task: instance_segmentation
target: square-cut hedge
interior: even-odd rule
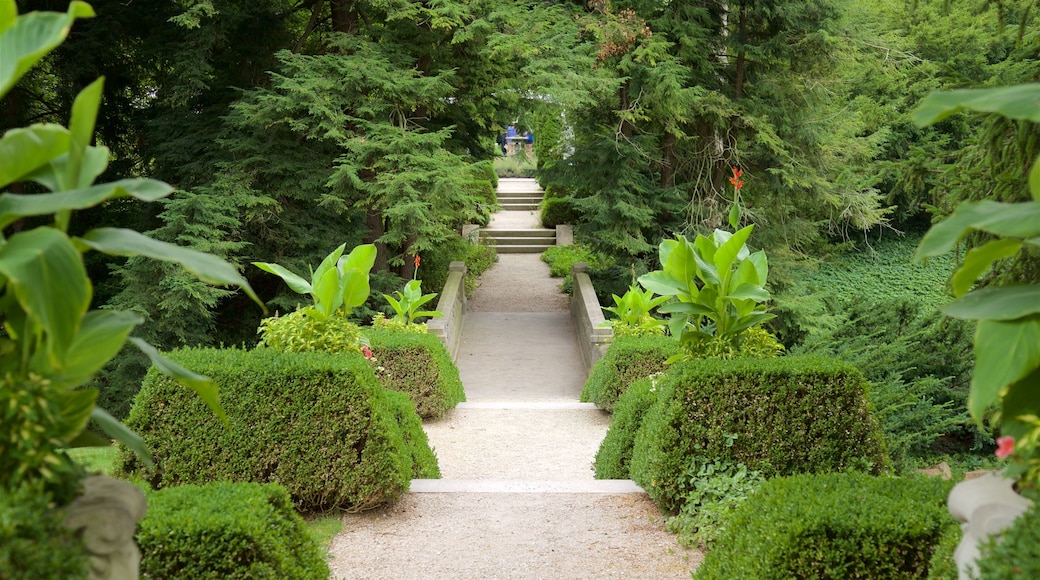
[[[584,402],[593,402],[601,409],[612,411],[618,400],[634,381],[666,370],[665,360],[682,351],[678,342],[672,338],[663,336],[645,336],[643,337],[616,337],[603,357],[594,366],[583,388],[580,399]]]
[[[681,477],[692,455],[706,455],[745,465],[767,477],[850,470],[854,469],[879,474],[890,469],[881,433],[869,408],[864,391],[865,380],[855,367],[834,359],[819,357],[779,357],[767,359],[702,359],[677,364],[658,379],[657,400],[645,416],[635,442],[631,465],[632,478],[641,485],[664,511],[676,511],[682,507]]]
[[[414,333],[372,328],[365,328],[364,333],[369,340],[377,365],[383,369],[376,374],[384,387],[407,394],[414,404],[419,415],[424,419],[441,417],[446,412],[465,400],[465,394],[458,370],[446,348],[437,337],[424,333]]]
[[[654,379],[647,377],[634,381],[618,400],[614,408],[610,426],[596,454],[594,464],[596,479],[630,479],[630,463],[637,433],[643,422],[644,416],[652,407],[656,399],[656,388]]]
[[[695,575],[696,579],[775,578],[833,578],[906,579],[927,577],[931,557],[950,520],[944,504],[951,485],[937,478],[902,479],[854,473],[803,475],[774,479],[765,483],[744,502],[733,516],[714,550],[710,551]]]
[[[284,578],[324,580],[330,573],[324,558],[324,549],[316,544],[308,532],[302,519],[293,509],[292,501],[284,488],[274,484],[230,483],[224,482],[201,486],[185,485],[148,493],[148,512],[139,523],[136,538],[142,553],[141,572],[145,578],[237,579],[280,579]]]
[[[220,400],[230,423],[226,428],[194,393],[151,368],[137,396],[126,424],[143,437],[159,468],[141,473],[156,487],[224,481],[278,483],[286,487],[298,509],[305,512],[334,509],[366,509],[396,500],[408,487],[411,479],[440,477],[436,460],[408,396],[381,387],[368,362],[360,354],[286,353],[270,349],[184,349],[169,354],[175,362],[213,378],[220,387]],[[121,450],[120,468],[128,475],[144,468],[125,448]]]

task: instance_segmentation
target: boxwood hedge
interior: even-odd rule
[[[697,579],[770,578],[858,578],[885,579],[926,577],[934,549],[951,519],[944,506],[951,484],[936,478],[901,479],[854,473],[818,475],[801,475],[774,479],[765,483],[737,509],[714,550],[710,551],[695,575]]]
[[[646,490],[662,510],[674,512],[683,506],[679,479],[693,455],[706,455],[742,464],[766,477],[856,469],[879,474],[890,469],[881,434],[865,399],[863,377],[852,365],[821,357],[780,357],[768,359],[703,359],[679,363],[659,378],[657,399],[636,436],[631,465],[632,478]]]
[[[647,377],[633,382],[626,392],[622,395],[615,406],[609,429],[599,448],[594,461],[595,477],[599,479],[630,479],[630,463],[637,433],[647,412],[653,405],[656,399],[656,389],[653,378]]]
[[[377,365],[383,370],[377,370],[377,376],[384,387],[406,393],[415,405],[417,413],[423,418],[438,418],[461,402],[465,401],[465,394],[458,370],[447,350],[437,337],[427,334],[398,332],[367,327],[364,333],[369,340]]]
[[[594,366],[584,386],[580,400],[584,402],[593,402],[601,409],[612,411],[618,400],[634,381],[666,370],[664,362],[670,357],[681,352],[680,344],[671,337],[659,336],[629,337],[616,337],[603,357]]]
[[[138,526],[137,541],[142,552],[141,571],[143,577],[161,578],[226,579],[324,579],[329,577],[329,569],[324,559],[324,551],[310,536],[301,517],[293,510],[292,502],[284,487],[274,484],[232,483],[222,482],[202,486],[184,485],[148,493],[149,510]]]
[[[214,379],[220,387],[220,400],[230,422],[226,428],[195,394],[152,369],[146,377],[126,424],[143,437],[159,468],[148,472],[127,449],[121,449],[120,470],[125,474],[142,474],[156,487],[224,481],[279,483],[287,489],[298,509],[305,512],[338,508],[360,510],[396,500],[407,488],[411,479],[440,477],[436,460],[408,396],[381,387],[368,362],[360,354],[286,353],[270,349],[187,349],[170,353],[172,360]]]

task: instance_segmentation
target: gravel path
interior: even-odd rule
[[[439,420],[423,424],[439,459],[443,480],[416,480],[412,491],[396,504],[369,512],[344,516],[344,530],[331,542],[329,559],[334,578],[369,579],[687,578],[703,557],[700,552],[680,547],[650,499],[630,482],[593,481],[592,461],[611,420],[608,415],[578,400],[585,374],[569,314],[569,300],[537,254],[504,254],[482,277],[476,293],[469,301],[458,361],[468,400]],[[491,225],[532,220],[526,212],[500,212]]]

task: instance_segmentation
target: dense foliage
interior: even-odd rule
[[[176,391],[168,380],[151,371],[137,397],[127,423],[142,435],[155,457],[159,470],[148,470],[124,453],[121,468],[124,473],[145,476],[158,488],[223,480],[279,483],[287,489],[299,510],[316,511],[338,508],[360,510],[395,501],[407,489],[411,478],[439,477],[437,465],[411,401],[403,394],[382,388],[367,361],[359,354],[285,353],[263,348],[252,350],[221,349],[191,349],[173,352],[174,359],[209,373],[221,383],[221,401],[230,420],[227,427],[204,415],[199,403]]]
[[[665,361],[682,351],[674,339],[662,336],[648,336],[644,337],[619,337],[614,340],[603,357],[594,365],[579,397],[582,401],[594,403],[600,408],[610,412],[633,383],[640,379],[664,372],[666,368]]]
[[[273,578],[326,579],[330,573],[322,549],[311,539],[302,519],[293,509],[292,501],[284,488],[275,484],[237,483],[213,483],[206,485],[184,485],[148,493],[148,512],[140,522],[135,539],[142,552],[141,576],[157,578],[187,577],[203,579],[238,578],[242,579]]]
[[[73,533],[62,525],[63,511],[54,509],[52,498],[39,483],[22,484],[13,490],[0,486],[0,568],[0,577],[10,580],[60,580],[85,576],[88,568],[87,555],[81,542]]]
[[[808,475],[773,479],[764,484],[738,509],[715,549],[709,552],[695,578],[921,578],[927,575],[933,551],[949,520],[944,501],[951,484],[935,478],[899,479],[847,474]]]
[[[888,471],[889,464],[881,434],[866,400],[863,375],[850,365],[822,357],[779,357],[767,359],[704,359],[681,363],[657,380],[657,401],[644,417],[632,453],[631,474],[663,511],[674,512],[682,507],[686,491],[683,477],[692,456],[704,456],[741,464],[768,477],[805,473],[856,470],[878,474]]]
[[[421,418],[440,418],[446,412],[465,400],[465,395],[458,370],[446,348],[435,336],[424,333],[404,333],[397,331],[367,329],[365,335],[369,340],[377,377],[384,387],[407,394]]]

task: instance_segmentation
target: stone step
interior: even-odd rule
[[[532,212],[536,211],[540,208],[537,203],[507,203],[509,202],[500,204],[503,211],[519,211]]]
[[[486,228],[480,230],[480,235],[484,237],[507,238],[555,238],[555,230],[546,228],[510,229],[502,229]]]
[[[409,492],[414,493],[569,493],[592,494],[642,494],[646,492],[632,480],[532,480],[510,479],[412,479]]]
[[[536,191],[515,191],[505,190],[507,191],[496,192],[496,196],[501,200],[502,199],[509,200],[525,198],[529,198],[541,200],[544,196],[544,192]]]
[[[502,245],[496,247],[496,252],[500,254],[540,254],[551,247],[555,247],[555,244],[547,244],[545,245]]]

